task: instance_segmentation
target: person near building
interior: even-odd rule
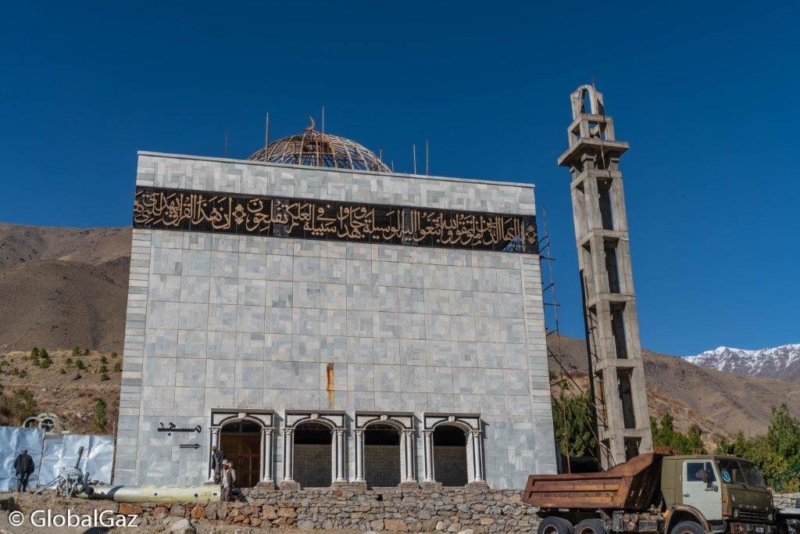
[[[223,469],[221,474],[222,480],[221,484],[222,490],[221,501],[226,502],[231,499],[232,491],[236,484],[236,473],[232,463],[227,460],[222,461]]]
[[[15,460],[14,464],[17,481],[17,492],[24,492],[27,490],[27,486],[30,476],[35,470],[34,462],[31,456],[29,455],[27,450],[22,450]]]
[[[222,464],[224,457],[223,452],[219,450],[217,446],[213,446],[211,456],[211,464],[213,472],[213,479],[214,483],[219,484],[221,481]]]

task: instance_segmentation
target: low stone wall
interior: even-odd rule
[[[788,493],[784,494],[774,494],[773,499],[774,505],[778,508],[794,508],[796,503],[796,499],[800,498],[800,493]]]
[[[189,518],[217,524],[231,524],[263,528],[311,530],[350,529],[359,531],[424,532],[459,532],[469,529],[475,534],[501,532],[533,532],[538,523],[534,508],[521,501],[521,491],[486,490],[479,491],[462,488],[445,488],[435,491],[420,490],[402,491],[396,488],[361,491],[344,488],[329,489],[310,489],[292,492],[245,490],[253,502],[212,503],[207,505],[177,504],[170,506],[145,504],[139,505],[120,504],[120,513],[136,513],[142,516],[142,525],[161,525],[166,518]]]

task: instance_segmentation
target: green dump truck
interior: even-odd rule
[[[717,533],[742,534],[800,534],[800,510],[776,510],[763,478],[755,464],[741,458],[721,455],[667,456],[643,454],[601,473],[591,473],[529,476],[522,500],[539,508],[538,514],[542,519],[537,534],[598,534],[621,533],[697,534]]]

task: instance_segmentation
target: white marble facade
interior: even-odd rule
[[[412,413],[411,429],[405,429],[403,453],[415,456],[403,473],[421,483],[425,481],[425,414],[472,414],[480,417],[470,451],[478,463],[470,476],[481,475],[492,489],[523,488],[529,473],[554,473],[556,468],[538,255],[137,229],[133,241],[115,477],[117,484],[192,484],[207,480],[212,410],[272,410],[275,433],[270,428],[271,473],[282,474],[287,411],[344,412],[339,478],[353,482],[357,477],[356,412]],[[528,215],[534,214],[533,189],[530,185],[327,169],[140,152],[136,185],[248,194],[323,199]],[[157,433],[160,422],[186,427],[202,426],[201,434]],[[196,441],[201,449],[182,449],[177,445]]]

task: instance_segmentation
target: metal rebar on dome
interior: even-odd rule
[[[305,128],[303,133],[290,136],[273,142],[249,156],[248,160],[287,164],[372,171],[388,173],[392,171],[372,152],[360,144],[345,138],[320,132],[315,130],[315,123],[312,117],[310,126]]]

